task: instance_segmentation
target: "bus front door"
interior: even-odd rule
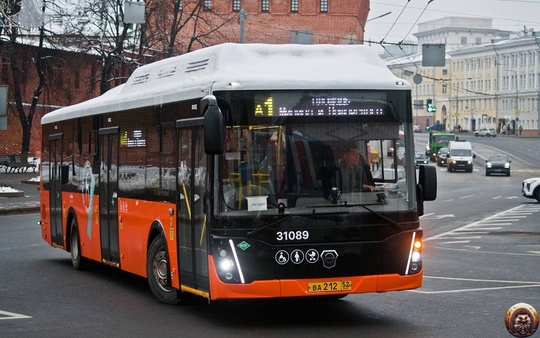
[[[50,188],[50,193],[49,197],[50,209],[51,234],[52,244],[55,246],[63,247],[62,207],[62,134],[55,134],[50,136],[49,143],[50,156],[48,165]]]
[[[178,172],[177,187],[177,220],[178,228],[177,233],[180,280],[181,285],[205,292],[209,292],[208,271],[208,241],[204,203],[207,179],[207,157],[204,151],[202,118],[198,119],[181,120],[177,121],[178,158],[177,167]]]
[[[100,233],[102,258],[103,262],[119,266],[119,245],[117,196],[118,186],[118,160],[119,138],[119,131],[116,126],[111,128],[104,128],[99,130],[100,143],[99,199],[100,221]]]

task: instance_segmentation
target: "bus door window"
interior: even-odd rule
[[[177,211],[178,237],[178,247],[180,274],[180,280],[182,285],[193,287],[202,290],[208,290],[207,243],[208,239],[207,232],[205,210],[204,206],[206,193],[206,187],[208,183],[207,172],[207,157],[204,151],[203,134],[201,126],[192,128],[178,128],[178,182],[177,186],[178,194]]]
[[[62,143],[63,135],[61,134],[50,135],[49,142],[49,154],[50,158],[48,163],[49,167],[50,197],[49,195],[50,209],[51,233],[52,243],[56,245],[63,246],[62,215]]]
[[[115,264],[119,264],[119,249],[118,212],[117,194],[118,190],[118,161],[119,137],[118,133],[119,129],[115,127],[101,129],[99,132],[100,136],[100,165],[99,190],[100,228],[102,260]]]

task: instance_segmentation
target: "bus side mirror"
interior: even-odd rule
[[[425,201],[435,201],[437,194],[437,184],[436,169],[435,167],[426,165],[427,166],[419,166],[419,174],[418,187],[417,191],[419,196],[417,196],[418,203],[422,203]]]
[[[204,114],[204,124],[203,128],[204,132],[204,139],[205,153],[208,155],[219,155],[224,153],[224,149],[225,127],[222,114],[217,103],[217,99],[212,95],[208,95],[201,100],[201,113]]]

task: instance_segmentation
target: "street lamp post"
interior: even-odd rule
[[[456,81],[456,94],[455,111],[455,120],[454,129],[457,129],[458,124],[458,120],[459,112],[458,114],[459,98],[459,82]]]
[[[511,72],[515,74],[515,81],[516,93],[514,105],[514,113],[515,115],[513,128],[513,132],[515,135],[516,127],[516,123],[519,119],[519,106],[518,102],[519,96],[519,80],[518,76],[519,76],[517,71],[511,69],[507,69],[506,71]],[[513,81],[508,81],[511,82]]]
[[[449,74],[451,77],[450,81],[452,85],[452,90],[451,95],[454,95],[453,91],[455,90],[455,111],[453,115],[454,115],[455,119],[453,129],[457,131],[459,112],[459,90],[460,90],[459,86],[459,82],[455,76],[451,74]]]

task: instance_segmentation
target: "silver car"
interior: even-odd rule
[[[481,128],[479,129],[474,131],[474,133],[473,133],[475,137],[481,136],[482,137],[486,136],[489,137],[496,137],[496,133],[495,129],[491,128]]]

